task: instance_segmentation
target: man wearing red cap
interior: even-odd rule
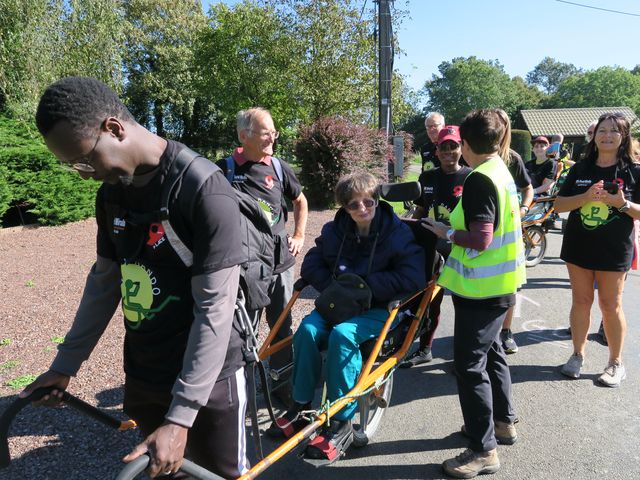
[[[472,169],[467,166],[461,165],[461,142],[458,126],[450,125],[440,129],[437,140],[437,150],[440,166],[423,172],[419,178],[422,191],[421,197],[414,202],[417,206],[414,218],[429,217],[449,225],[449,216],[457,204],[461,196],[465,179]],[[404,362],[400,366],[405,369],[432,361],[431,345],[439,322],[440,306],[445,292],[441,289],[437,296],[432,300],[429,310],[429,321],[427,330],[421,335],[419,349]],[[437,249],[446,259],[451,249],[451,244],[444,240],[438,240]]]

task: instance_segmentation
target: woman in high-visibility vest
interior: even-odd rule
[[[457,478],[470,478],[482,473],[496,473],[500,467],[496,447],[497,443],[512,444],[518,439],[514,424],[516,418],[511,397],[511,377],[499,336],[502,324],[509,307],[515,304],[515,292],[525,281],[523,245],[521,239],[519,204],[515,184],[505,164],[498,154],[505,127],[496,110],[478,110],[467,115],[460,126],[463,157],[473,169],[465,181],[461,200],[450,216],[451,227],[427,218],[423,225],[440,237],[448,239],[452,244],[452,250],[439,280],[441,285],[451,291],[455,312],[454,343],[454,361],[460,401],[465,424],[462,431],[471,439],[469,448],[456,457],[445,461],[442,466],[447,474]]]

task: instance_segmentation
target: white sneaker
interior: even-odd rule
[[[561,373],[566,376],[572,378],[576,379],[580,377],[580,371],[583,364],[584,359],[582,355],[578,353],[574,353],[569,359],[566,363],[561,369]]]
[[[598,378],[598,382],[603,385],[609,387],[619,387],[622,380],[626,379],[626,370],[624,366],[620,363],[614,361],[609,363],[609,364],[605,369],[603,374]]]

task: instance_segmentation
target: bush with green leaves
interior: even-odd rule
[[[520,155],[525,163],[531,159],[531,135],[528,130],[523,130],[513,129],[511,133],[511,148],[520,154]]]
[[[94,199],[99,183],[92,181],[84,181],[75,173],[61,169],[58,160],[47,150],[34,125],[0,116],[0,182],[0,219],[11,206],[18,206],[26,209],[37,216],[37,221],[44,225],[56,225],[79,220],[92,216],[95,212]]]
[[[295,144],[295,154],[301,166],[300,180],[305,189],[305,193],[311,206],[317,208],[326,208],[334,205],[334,190],[338,180],[343,175],[359,171],[368,171],[385,182],[387,175],[387,166],[392,156],[392,150],[384,134],[363,125],[354,124],[342,117],[324,117],[312,124],[301,128],[299,137]]]

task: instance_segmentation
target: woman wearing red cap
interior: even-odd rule
[[[534,194],[538,195],[549,192],[554,187],[557,166],[555,160],[547,157],[546,153],[549,146],[549,142],[547,138],[543,136],[538,136],[532,141],[535,158],[525,164],[531,179],[532,184],[534,188]]]

